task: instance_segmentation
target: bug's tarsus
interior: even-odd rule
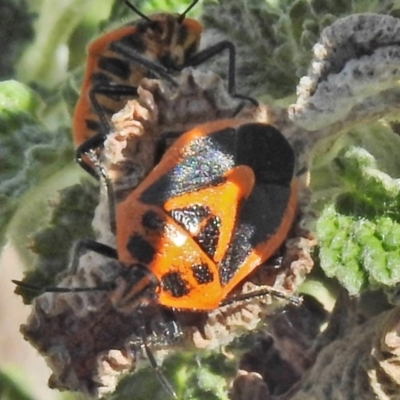
[[[101,133],[100,133],[93,136],[86,140],[79,146],[77,148],[75,152],[75,159],[78,164],[87,172],[93,177],[97,180],[100,180],[100,177],[96,170],[91,163],[87,162],[84,157],[88,152],[100,147],[103,145],[105,136]]]

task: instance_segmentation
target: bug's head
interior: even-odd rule
[[[143,30],[142,40],[145,42],[148,56],[155,55],[164,67],[172,71],[180,71],[187,65],[187,61],[198,51],[202,29],[201,24],[193,19],[186,18],[180,22],[180,14],[163,13],[161,14],[154,14],[149,17],[152,22],[143,21],[139,26],[147,26]]]
[[[187,62],[198,50],[201,35],[203,28],[201,24],[194,19],[186,18],[186,14],[197,4],[198,0],[194,0],[190,6],[181,14],[165,13],[152,14],[147,16],[142,13],[132,4],[128,1],[124,0],[125,4],[133,11],[143,19],[136,24],[138,31],[146,48],[147,57],[156,56],[163,66],[172,71],[180,71],[186,66]]]

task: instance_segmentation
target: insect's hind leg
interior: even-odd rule
[[[97,99],[97,95],[104,95],[110,98],[127,97],[132,97],[137,95],[137,88],[132,86],[126,85],[97,84],[89,91],[89,98],[93,109],[97,115],[100,121],[99,128],[100,131],[95,135],[88,139],[79,146],[77,148],[75,152],[75,158],[77,163],[88,173],[98,180],[101,178],[98,172],[93,166],[93,165],[85,156],[88,152],[98,150],[103,144],[105,139],[111,130],[111,126],[103,108]]]
[[[257,107],[259,105],[258,101],[251,97],[236,93],[236,49],[234,44],[227,40],[225,40],[220,42],[201,51],[193,56],[188,62],[187,66],[197,66],[205,62],[226,50],[228,51],[228,92],[232,97],[248,101]]]

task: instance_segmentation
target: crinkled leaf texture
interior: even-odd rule
[[[341,182],[341,193],[333,203],[326,205],[317,223],[317,229],[320,242],[320,250],[321,266],[328,276],[336,277],[349,292],[354,295],[368,289],[372,290],[381,287],[392,287],[397,285],[400,279],[400,217],[399,213],[400,199],[400,179],[393,178],[382,170],[376,158],[364,148],[353,146],[342,151],[334,161],[336,173]],[[387,148],[386,157],[397,157],[396,152]],[[398,138],[394,137],[392,141],[396,142]],[[380,147],[385,146],[383,140]]]

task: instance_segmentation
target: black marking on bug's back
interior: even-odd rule
[[[180,272],[169,272],[164,275],[161,279],[161,285],[164,290],[170,293],[172,297],[178,298],[187,295],[190,291],[187,283],[181,276]]]
[[[192,232],[197,229],[199,225],[210,213],[210,211],[208,207],[203,206],[195,204],[188,207],[181,208],[177,208],[172,210],[168,213],[175,221],[187,231]]]
[[[255,123],[241,125],[238,129],[236,137],[235,149],[234,152],[236,165],[246,165],[252,168],[255,174],[256,184],[261,183],[265,183],[290,184],[293,177],[295,160],[294,151],[284,136],[277,129],[270,125]]]
[[[255,187],[249,197],[241,202],[234,231],[228,249],[220,263],[219,268],[219,272],[221,285],[226,285],[245,261],[247,257],[254,248],[263,242],[267,244],[270,237],[275,234],[280,226],[285,215],[291,192],[290,186],[273,184],[263,184]]]
[[[99,85],[105,85],[110,84],[111,80],[109,76],[102,72],[96,72],[91,74],[90,79],[92,86]]]
[[[181,149],[182,159],[178,164],[164,174],[140,195],[140,200],[145,203],[160,206],[166,201],[171,198],[203,189],[212,186],[218,186],[225,182],[224,174],[235,166],[232,150],[234,150],[235,129],[229,128],[192,140],[188,145]]]
[[[157,231],[162,232],[164,231],[166,224],[166,222],[154,211],[150,210],[150,211],[145,212],[142,217],[142,223],[143,227],[148,229]]]
[[[155,250],[151,244],[147,241],[139,234],[133,234],[129,239],[126,245],[127,249],[132,256],[132,257],[136,259],[140,262],[146,264],[150,263],[153,259],[155,254]]]
[[[202,249],[209,257],[213,259],[217,248],[218,242],[220,235],[220,231],[221,221],[218,216],[211,216],[206,222],[202,229],[198,235],[193,238],[199,244]]]
[[[228,248],[223,258],[219,264],[219,278],[222,286],[226,285],[233,277],[237,271],[244,262],[252,249],[251,243],[248,239],[254,232],[250,226],[242,225],[236,228]]]
[[[247,124],[239,127],[236,139],[236,161],[238,165],[248,165],[254,170],[256,180],[255,185],[249,197],[240,202],[234,231],[232,235],[232,239],[224,256],[219,265],[219,273],[221,285],[227,284],[241,267],[252,250],[263,242],[268,246],[268,239],[276,233],[284,219],[291,193],[290,185],[293,178],[294,168],[294,154],[292,148],[280,132],[271,126],[260,124]]]
[[[147,48],[145,41],[143,39],[144,35],[148,29],[150,29],[152,22],[142,20],[135,23],[135,28],[136,28],[132,34],[129,34],[119,39],[119,41],[132,49],[139,54],[141,54],[145,52]],[[110,43],[110,49],[113,50],[113,43]]]
[[[213,281],[214,277],[207,264],[196,264],[191,266],[193,276],[198,284],[200,285],[205,284],[207,284]]]
[[[120,58],[110,57],[100,57],[98,64],[99,68],[123,80],[127,80],[131,73],[130,66],[128,62]]]

